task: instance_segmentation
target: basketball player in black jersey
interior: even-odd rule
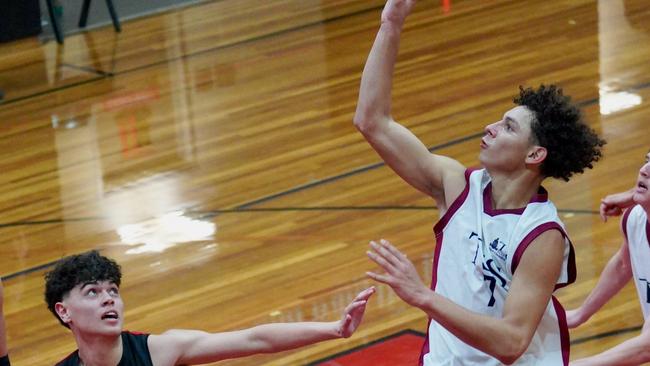
[[[4,319],[3,306],[3,302],[4,298],[2,281],[0,278],[0,366],[10,366],[8,355],[8,351],[6,339],[5,323]]]
[[[161,334],[146,334],[127,332],[122,330],[124,307],[119,291],[121,280],[120,266],[112,260],[94,251],[65,258],[46,276],[45,299],[50,310],[62,324],[71,330],[79,349],[56,365],[113,366],[157,366],[202,364],[229,358],[241,357],[258,353],[269,353],[282,351],[326,340],[351,336],[362,320],[367,300],[375,292],[372,287],[361,292],[345,309],[341,320],[332,322],[271,323],[237,331],[218,333],[211,333],[195,330],[170,330]]]

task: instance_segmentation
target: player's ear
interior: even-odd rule
[[[527,154],[525,162],[528,164],[532,164],[537,165],[541,164],[545,159],[547,155],[547,151],[546,148],[537,145],[533,145],[529,150]]]
[[[70,322],[70,314],[67,307],[61,302],[57,302],[54,307],[55,311],[61,320],[63,322],[67,324],[71,323]]]

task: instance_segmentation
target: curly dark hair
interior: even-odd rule
[[[121,280],[121,268],[114,260],[101,256],[97,250],[88,252],[63,258],[51,271],[45,274],[45,300],[49,309],[63,326],[70,327],[62,321],[56,312],[55,308],[55,304],[62,301],[65,296],[77,285],[90,282],[111,281],[119,287]]]
[[[546,148],[547,155],[541,166],[541,173],[546,177],[553,177],[568,181],[574,173],[583,173],[586,168],[593,168],[593,163],[599,160],[602,156],[601,149],[607,142],[600,138],[583,120],[579,108],[571,103],[570,97],[563,95],[562,89],[554,85],[545,86],[543,83],[538,89],[519,87],[519,95],[513,99],[514,103],[528,108],[534,113],[535,119],[531,126],[534,143]]]

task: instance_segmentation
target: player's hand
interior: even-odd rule
[[[359,293],[355,298],[345,309],[341,320],[339,321],[338,332],[342,337],[347,338],[351,336],[355,332],[362,320],[366,307],[368,299],[375,291],[375,287],[370,287]]]
[[[412,9],[416,2],[415,0],[388,0],[384,7],[382,12],[381,19],[382,23],[390,23],[396,25],[400,27],[402,26],[406,18],[410,13]]]
[[[380,274],[372,272],[367,272],[367,275],[374,280],[389,285],[398,296],[407,303],[413,306],[419,307],[426,295],[430,290],[422,281],[413,264],[405,255],[387,241],[383,239],[378,242],[370,241],[371,250],[367,252],[368,257],[382,268],[386,273]]]
[[[606,222],[608,216],[618,216],[622,213],[624,209],[633,205],[634,204],[633,197],[634,190],[632,189],[627,191],[609,195],[602,199],[599,210],[601,219]]]

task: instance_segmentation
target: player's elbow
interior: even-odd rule
[[[499,361],[505,365],[510,365],[514,363],[521,357],[525,350],[525,349],[521,350],[514,347],[511,347],[511,349],[504,350],[501,354],[496,355],[496,357]]]
[[[526,337],[525,335],[512,335],[506,342],[502,342],[497,354],[495,356],[499,361],[506,365],[510,365],[516,362],[526,351],[530,343],[530,337]]]
[[[376,125],[371,118],[369,118],[367,114],[358,111],[356,112],[353,121],[355,128],[364,135],[370,134],[373,129],[375,129]]]
[[[389,117],[376,112],[376,111],[361,109],[357,109],[353,119],[353,122],[358,131],[360,132],[367,138],[372,136],[379,132],[383,127],[387,125],[389,121]]]

